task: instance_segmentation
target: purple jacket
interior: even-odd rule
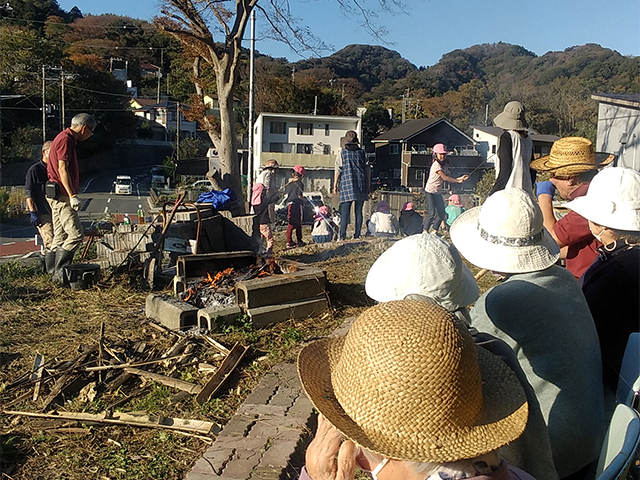
[[[503,462],[499,469],[488,475],[475,476],[468,479],[469,480],[535,480],[534,478],[525,472],[514,467],[509,466],[506,462]],[[313,480],[306,471],[304,466],[298,480]]]

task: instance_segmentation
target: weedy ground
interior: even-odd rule
[[[34,357],[38,353],[50,362],[74,358],[80,345],[96,345],[101,323],[105,321],[105,337],[108,342],[145,342],[151,351],[160,353],[170,346],[172,338],[146,325],[144,305],[147,292],[140,289],[136,271],[125,274],[85,291],[71,291],[57,287],[35,269],[13,262],[0,264],[0,411],[19,395],[7,386],[31,369]],[[327,335],[347,318],[358,314],[373,303],[365,294],[364,283],[369,268],[380,254],[392,244],[393,240],[369,238],[325,245],[314,245],[292,250],[276,250],[277,256],[314,265],[325,270],[329,279],[331,309],[324,314],[302,320],[290,320],[256,330],[245,317],[220,327],[211,336],[229,348],[237,341],[249,349],[240,365],[225,384],[221,393],[204,405],[198,405],[192,397],[176,398],[174,389],[151,382],[144,391],[117,408],[124,412],[144,412],[149,414],[209,421],[224,425],[265,373],[276,363],[294,361],[302,342]],[[210,443],[206,439],[158,429],[84,424],[70,429],[44,420],[0,414],[0,478],[19,480],[152,479],[182,479]],[[109,398],[98,397],[92,401],[69,400],[60,409],[77,412],[100,413],[110,401],[127,396],[132,390],[124,387]],[[179,379],[202,384],[205,378],[193,365],[179,369]],[[27,399],[11,406],[12,410],[40,411],[42,406]],[[214,352],[202,346],[195,353],[205,363]],[[482,291],[496,282],[492,275],[485,275],[480,282]],[[285,243],[282,233],[277,233],[277,246]]]

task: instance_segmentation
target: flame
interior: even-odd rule
[[[189,288],[187,291],[188,295],[182,300],[185,301],[185,302],[189,300],[193,295],[195,293],[193,289]]]

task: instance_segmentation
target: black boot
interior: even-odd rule
[[[45,272],[49,274],[53,273],[55,269],[55,251],[49,250],[45,250],[44,257]]]
[[[67,251],[60,247],[55,250],[55,265],[52,277],[53,282],[60,285],[64,283],[64,279],[63,270],[65,266],[71,264],[72,258],[73,260],[74,251]]]

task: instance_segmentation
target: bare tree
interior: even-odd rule
[[[268,35],[284,42],[297,52],[317,52],[325,47],[306,27],[301,27],[291,11],[289,0],[163,0],[162,17],[155,20],[158,26],[181,42],[185,54],[193,60],[192,80],[196,88],[197,95],[191,112],[205,128],[218,151],[222,170],[220,174],[222,181],[241,197],[241,186],[233,106],[234,97],[233,93],[238,81],[242,41],[252,10],[257,7],[264,16],[271,29]],[[375,37],[379,38],[386,32],[376,25],[377,10],[390,13],[403,10],[403,0],[369,0],[376,3],[376,9],[366,8],[366,0],[335,0],[346,14],[359,14],[363,26]],[[206,114],[204,100],[206,69],[211,69],[214,76],[220,114],[218,118]]]

